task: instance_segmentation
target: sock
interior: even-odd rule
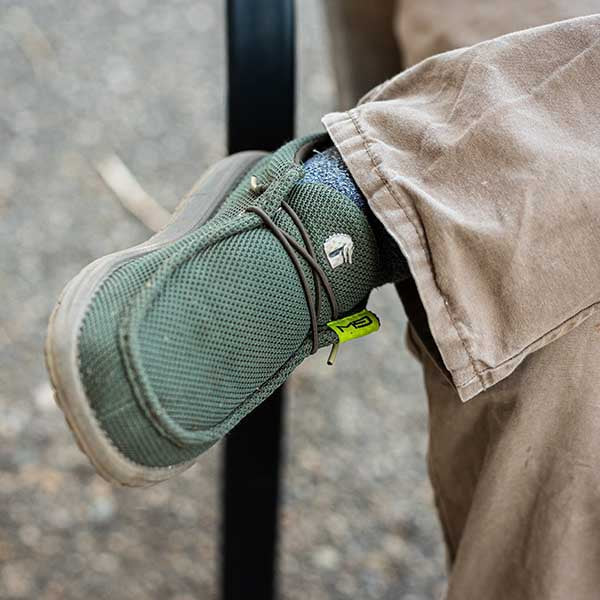
[[[382,259],[387,264],[391,266],[391,281],[396,282],[409,278],[410,274],[407,262],[396,242],[370,209],[366,200],[350,173],[337,149],[333,146],[321,152],[317,152],[304,163],[305,174],[301,182],[308,183],[319,183],[329,186],[347,197],[364,212],[377,240]]]

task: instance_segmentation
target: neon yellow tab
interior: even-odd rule
[[[334,321],[327,322],[327,326],[337,334],[339,339],[339,343],[343,343],[351,340],[365,336],[378,330],[380,326],[379,318],[369,310],[365,309],[357,313]]]

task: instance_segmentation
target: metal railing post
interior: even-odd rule
[[[221,596],[223,600],[274,599],[276,592],[279,487],[283,433],[284,390],[280,389],[241,422],[227,438],[224,456],[223,519],[221,570]],[[228,81],[228,149],[230,153],[249,149],[274,150],[294,136],[295,78],[294,0],[227,0]]]

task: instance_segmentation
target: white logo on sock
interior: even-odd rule
[[[346,234],[339,233],[331,236],[324,242],[324,250],[330,265],[333,269],[345,263],[352,264],[352,256],[354,248],[354,244],[352,238]]]

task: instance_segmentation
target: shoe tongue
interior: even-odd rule
[[[298,138],[284,145],[273,153],[269,166],[269,176],[270,180],[278,179],[293,165],[298,165],[305,162],[312,156],[315,149],[323,148],[330,144],[329,138],[326,134],[318,133]]]

